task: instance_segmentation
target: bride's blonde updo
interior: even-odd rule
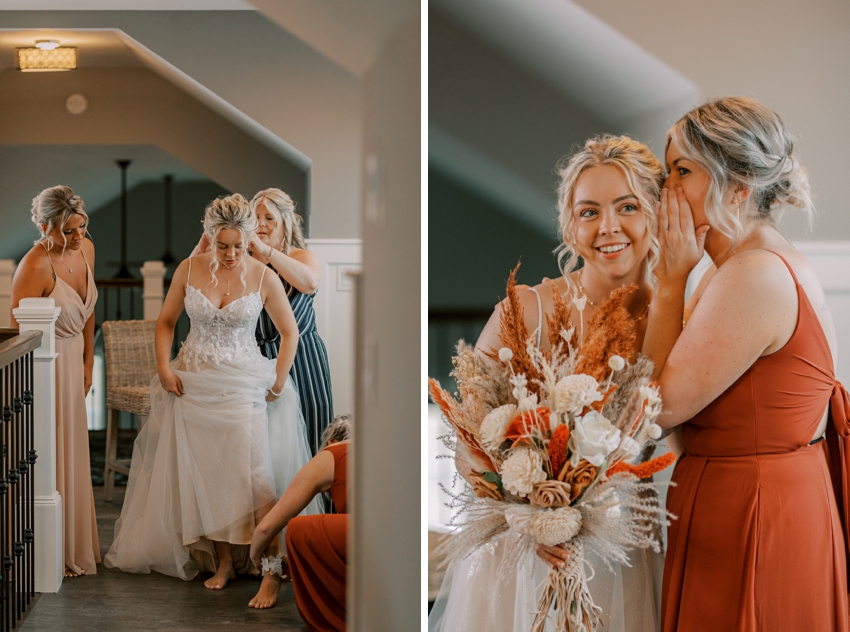
[[[560,178],[558,189],[559,224],[562,242],[558,249],[558,260],[565,279],[576,294],[577,290],[570,276],[577,266],[579,256],[573,235],[573,208],[575,187],[580,175],[588,168],[607,165],[619,168],[625,177],[630,190],[638,199],[641,211],[647,218],[649,249],[644,277],[647,284],[654,289],[656,282],[653,272],[659,257],[660,247],[656,234],[657,226],[656,204],[660,198],[661,189],[665,178],[663,165],[647,146],[627,136],[616,136],[607,134],[587,140],[584,146],[565,162],[560,163],[557,170]]]
[[[85,211],[83,201],[70,187],[59,185],[42,190],[33,200],[31,211],[32,221],[39,230],[40,236],[35,243],[48,239],[48,248],[53,246],[47,234],[57,226],[62,230],[72,215],[78,214],[83,216],[87,222],[88,217]]]
[[[754,99],[743,97],[731,97],[710,101],[690,111],[675,124],[669,133],[668,142],[673,142],[684,156],[706,169],[710,177],[709,190],[706,195],[705,212],[711,226],[735,242],[743,232],[742,217],[748,213],[730,212],[723,204],[723,198],[730,189],[746,189],[752,192],[740,211],[748,210],[759,218],[774,221],[778,218],[783,207],[792,206],[805,213],[810,227],[815,213],[808,177],[795,156],[793,137],[783,121],[777,114]]]
[[[247,287],[245,279],[247,270],[246,261],[248,242],[257,227],[257,220],[256,216],[247,200],[240,194],[236,193],[228,196],[221,196],[210,202],[206,207],[203,222],[204,233],[209,240],[214,255],[210,264],[210,270],[212,277],[211,284],[217,285],[218,281],[215,275],[219,267],[218,257],[216,253],[216,244],[218,236],[221,230],[226,229],[238,230],[241,234],[244,247],[240,262],[241,270],[240,280],[243,286],[243,292]]]

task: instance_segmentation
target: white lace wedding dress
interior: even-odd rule
[[[184,305],[191,322],[191,330],[171,367],[183,383],[184,394],[179,397],[165,391],[156,376],[151,383],[151,415],[134,443],[130,477],[121,515],[115,525],[115,539],[104,565],[135,573],[157,572],[189,580],[200,571],[214,571],[216,563],[213,540],[246,546],[233,548],[236,571],[248,571],[247,549],[255,524],[255,510],[272,505],[310,456],[298,395],[288,378],[282,396],[270,405],[265,402],[266,391],[275,382],[275,361],[262,357],[253,334],[263,305],[259,289],[217,310],[200,290],[187,284]],[[303,513],[320,513],[318,500],[313,501]]]
[[[527,632],[531,629],[538,598],[549,569],[533,552],[527,555],[516,570],[499,575],[499,565],[507,550],[507,539],[497,543],[483,547],[448,570],[428,620],[428,632]],[[587,583],[594,601],[603,611],[599,630],[605,632],[657,632],[660,627],[660,602],[663,555],[642,549],[629,552],[631,566],[615,565],[613,574],[592,551],[586,556],[595,569],[595,576]],[[554,626],[551,618],[545,626],[546,632],[553,632]]]

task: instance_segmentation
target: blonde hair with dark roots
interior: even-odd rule
[[[335,417],[334,419],[323,432],[321,440],[321,450],[332,442],[336,443],[346,440],[350,438],[352,417],[348,414],[343,414]]]
[[[684,156],[706,169],[710,177],[710,185],[706,196],[705,211],[711,226],[735,242],[743,232],[741,218],[723,207],[723,197],[732,187],[751,191],[745,208],[755,208],[757,218],[776,221],[783,207],[792,206],[805,213],[811,229],[815,212],[807,173],[799,164],[794,152],[794,140],[783,120],[774,112],[754,99],[745,97],[730,97],[710,101],[690,111],[675,124],[668,135],[668,144],[673,141]]]
[[[85,211],[83,201],[70,187],[59,185],[42,190],[33,200],[31,209],[32,221],[39,230],[40,236],[34,243],[38,243],[48,240],[48,248],[52,248],[51,240],[47,234],[54,228],[58,226],[62,230],[72,215],[78,214],[82,215],[88,223],[88,216]],[[46,224],[46,230],[41,228],[41,224]],[[65,246],[63,243],[63,255]]]
[[[256,229],[257,225],[256,216],[247,200],[241,195],[237,193],[229,196],[221,196],[210,202],[206,207],[203,221],[204,233],[207,237],[214,251],[217,238],[222,229],[235,229],[241,233],[243,244],[247,245],[249,239]],[[210,284],[217,285],[218,281],[215,275],[219,266],[218,257],[214,255],[209,267],[212,277]],[[243,288],[243,292],[248,288],[245,279],[247,268],[244,253],[241,262],[241,273],[240,278]]]
[[[262,204],[269,210],[276,209],[280,215],[283,228],[283,241],[278,248],[285,254],[289,254],[292,248],[307,249],[301,227],[302,219],[295,211],[295,205],[289,195],[277,188],[270,188],[258,192],[251,201],[251,207],[255,212],[258,205]]]
[[[647,146],[627,136],[616,136],[607,134],[587,140],[584,146],[566,161],[560,163],[557,170],[560,178],[558,188],[559,225],[562,241],[558,249],[558,261],[565,279],[575,294],[577,290],[569,274],[575,270],[579,256],[573,236],[573,208],[575,187],[579,177],[588,168],[607,165],[619,168],[623,173],[631,191],[638,199],[641,211],[647,217],[649,250],[645,268],[645,281],[652,289],[657,284],[653,272],[659,258],[660,246],[656,235],[657,223],[656,204],[660,198],[661,189],[665,178],[663,165]]]

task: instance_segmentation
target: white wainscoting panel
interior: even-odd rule
[[[335,414],[353,413],[355,384],[354,367],[354,299],[352,279],[348,273],[360,269],[362,260],[362,242],[358,239],[307,239],[308,249],[316,255],[319,261],[321,279],[319,289],[314,302],[318,330],[327,348],[330,366]]]
[[[850,385],[850,241],[799,241],[792,245],[811,262],[826,294],[828,304],[835,324],[838,346],[838,361],[835,375],[845,386]]]

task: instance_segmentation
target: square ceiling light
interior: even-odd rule
[[[68,71],[77,68],[77,47],[58,47],[51,50],[45,50],[34,47],[16,48],[16,67],[24,72]]]

